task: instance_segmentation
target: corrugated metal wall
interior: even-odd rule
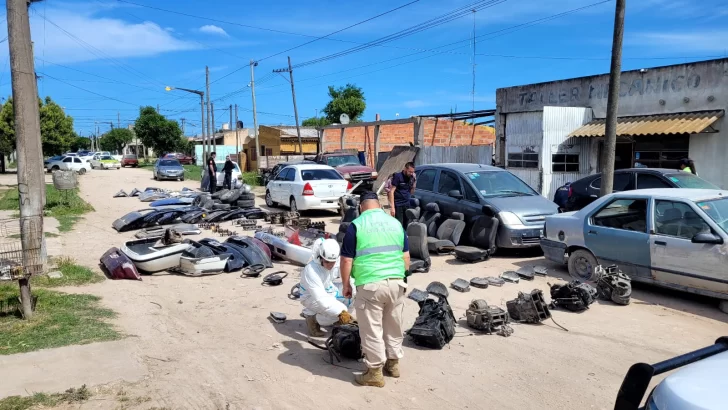
[[[415,160],[415,166],[428,164],[451,163],[473,163],[489,165],[492,163],[492,146],[488,145],[483,145],[479,146],[458,146],[454,147],[430,146],[421,147]]]
[[[592,138],[567,138],[568,134],[592,120],[592,109],[579,107],[544,107],[543,116],[543,148],[541,157],[542,179],[541,195],[552,200],[556,189],[567,182],[572,182],[590,174],[590,167]],[[579,154],[579,172],[552,172],[552,154]]]
[[[542,125],[543,112],[537,111],[538,112],[515,113],[507,115],[505,135],[506,135],[506,155],[513,150],[528,148],[540,153],[541,149],[543,136]],[[542,155],[539,153],[539,168],[508,168],[506,159],[506,166],[509,171],[516,175],[533,188],[541,193],[541,183],[540,166]]]

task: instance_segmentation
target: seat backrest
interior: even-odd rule
[[[418,207],[416,208],[411,208],[406,210],[405,213],[405,217],[407,222],[406,225],[408,225],[411,223],[415,222],[419,222],[420,216],[420,208]]]
[[[408,238],[409,250],[411,258],[423,260],[429,263],[430,258],[427,241],[427,228],[423,223],[416,222],[408,224],[406,232]]]
[[[347,203],[350,206],[346,210],[341,220],[342,223],[347,222],[351,222],[355,219],[359,217],[360,214],[358,205],[355,201],[351,199],[347,199]],[[350,204],[350,200],[354,204],[353,206]]]
[[[444,221],[440,226],[437,231],[436,237],[441,240],[448,240],[452,242],[456,245],[458,245],[460,241],[461,236],[466,226],[463,215],[456,212],[452,214],[458,214],[463,217],[463,219],[455,219],[451,218]]]
[[[474,218],[472,224],[469,236],[469,240],[472,245],[479,248],[491,251],[494,251],[496,246],[496,237],[499,225],[499,221],[494,215],[483,215]]]
[[[436,203],[430,203],[424,206],[424,211],[419,219],[419,222],[425,224],[427,231],[427,235],[430,236],[435,237],[437,233],[437,224],[441,216],[438,204]]]
[[[450,219],[452,219],[460,221],[464,221],[465,219],[465,217],[463,213],[455,212],[454,211],[451,215]]]

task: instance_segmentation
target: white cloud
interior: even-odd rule
[[[431,104],[425,101],[417,99],[418,100],[409,100],[404,102],[403,105],[407,108],[418,108],[425,107],[431,105]]]
[[[654,50],[660,51],[669,50],[674,54],[679,53],[693,54],[698,53],[711,53],[724,54],[728,41],[728,30],[709,30],[704,31],[680,32],[643,32],[632,35],[626,42],[630,46],[650,47]]]
[[[35,45],[35,54],[53,62],[62,63],[88,61],[107,58],[140,57],[151,56],[167,52],[195,49],[198,45],[177,39],[166,29],[153,22],[134,23],[115,18],[97,17],[93,14],[99,9],[80,13],[76,10],[48,8],[47,12],[48,22],[44,21],[39,13],[31,13],[31,31]]]
[[[229,36],[226,31],[222,28],[218,26],[214,25],[205,25],[199,28],[200,32],[208,34],[221,35],[219,36],[229,37]]]

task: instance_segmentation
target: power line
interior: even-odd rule
[[[102,97],[106,99],[111,100],[130,105],[137,106],[139,105],[124,101],[111,97],[106,96],[86,89],[56,78],[52,76],[42,73],[38,73],[43,76],[60,82],[70,86],[97,96]]]

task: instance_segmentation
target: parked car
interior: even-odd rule
[[[137,167],[138,165],[138,160],[136,155],[130,154],[126,154],[128,155],[124,155],[120,162],[120,166],[123,167],[129,166],[133,167]]]
[[[277,174],[284,168],[290,165],[303,164],[316,164],[316,161],[304,160],[294,161],[280,163],[276,165],[272,168],[263,172],[262,178],[263,180],[263,186],[267,186],[268,182],[274,179]]]
[[[547,259],[561,263],[567,263],[570,274],[579,278],[589,278],[597,265],[616,265],[633,280],[722,299],[720,309],[728,313],[728,272],[725,268],[728,258],[725,246],[728,241],[728,191],[695,189],[664,189],[636,190],[611,194],[601,198],[579,211],[547,216],[541,246]]]
[[[329,152],[316,155],[315,162],[333,167],[348,181],[355,185],[360,181],[362,182],[357,189],[357,191],[369,190],[373,189],[373,185],[378,176],[377,172],[372,168],[361,164],[357,155],[346,152]]]
[[[111,156],[111,153],[108,151],[98,151],[91,154],[94,156]]]
[[[216,164],[218,171],[216,175],[217,179],[217,186],[219,187],[223,186],[224,182],[224,173],[222,172],[223,166],[224,168],[225,161],[216,161]],[[233,181],[237,179],[239,180],[242,179],[242,173],[237,163],[233,162],[235,167],[232,173],[231,179]]]
[[[80,174],[84,174],[92,169],[90,163],[82,158],[76,157],[65,156],[59,160],[50,162],[47,167],[48,171],[63,170],[72,170],[77,172]]]
[[[289,206],[292,211],[315,210],[328,210],[339,211],[339,200],[351,186],[351,182],[344,179],[342,175],[333,168],[325,165],[313,164],[289,165],[281,170],[277,175],[266,187],[266,204],[271,208],[283,204]]]
[[[728,387],[728,380],[725,376],[725,370],[728,366],[728,335],[717,339],[715,344],[654,364],[638,363],[630,367],[619,390],[614,410],[717,410],[726,408],[725,392]],[[644,407],[640,407],[652,378],[675,369],[679,369],[660,382],[648,396]]]
[[[65,156],[63,155],[58,155],[45,159],[44,162],[44,169],[45,167],[46,171],[50,171],[49,165],[51,162],[55,162],[60,160]]]
[[[618,192],[639,189],[672,188],[720,189],[719,188],[693,174],[673,169],[646,168],[616,169],[613,184],[613,191]],[[593,202],[600,195],[601,174],[594,174],[570,183],[566,211],[576,211]]]
[[[153,172],[153,176],[155,180],[162,180],[166,179],[171,180],[177,180],[184,181],[185,177],[184,173],[184,169],[180,163],[175,159],[158,159],[154,165]]]
[[[168,153],[162,158],[167,159],[177,159],[181,164],[186,165],[192,165],[196,163],[196,159],[195,157],[180,153]]]
[[[120,162],[116,160],[116,159],[109,155],[99,156],[101,155],[96,155],[89,161],[93,169],[120,169],[121,167]]]
[[[415,196],[420,202],[421,210],[429,203],[438,203],[443,221],[454,212],[464,213],[468,225],[475,217],[483,214],[483,206],[490,206],[496,214],[500,222],[496,239],[497,246],[501,248],[526,248],[539,246],[545,217],[559,212],[557,205],[543,197],[517,177],[504,169],[482,164],[436,164],[416,167],[416,182]]]

